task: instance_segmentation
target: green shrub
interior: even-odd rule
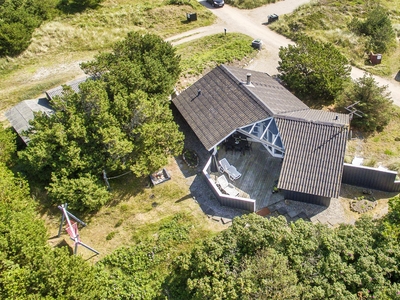
[[[115,227],[120,227],[122,225],[123,221],[123,219],[119,219],[117,223],[116,222]]]
[[[273,3],[277,2],[275,1],[277,0],[225,0],[225,3],[230,5],[233,6],[244,9],[250,9],[260,7],[266,4]]]
[[[116,234],[116,232],[114,231],[112,232],[111,232],[106,236],[106,240],[108,241],[112,239]]]
[[[370,51],[383,53],[387,51],[390,46],[393,42],[395,37],[395,33],[387,10],[381,6],[377,6],[369,12],[364,22],[357,18],[353,18],[349,25],[349,29],[356,33],[360,35],[365,35],[369,37],[369,38],[366,44],[366,50]]]

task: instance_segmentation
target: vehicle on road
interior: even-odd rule
[[[269,24],[278,20],[279,18],[280,17],[276,14],[272,14],[268,16],[268,22]]]
[[[214,7],[223,7],[224,5],[224,0],[207,0],[207,2],[211,4]]]

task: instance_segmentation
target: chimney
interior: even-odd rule
[[[249,73],[247,73],[247,76],[246,85],[250,85],[251,83],[251,74]]]

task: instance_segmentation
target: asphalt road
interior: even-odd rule
[[[286,0],[251,10],[242,10],[226,5],[222,8],[214,8],[204,0],[199,2],[206,7],[218,17],[218,21],[213,25],[192,30],[168,39],[173,45],[179,44],[205,36],[218,33],[222,33],[226,29],[227,32],[239,32],[247,35],[255,39],[261,39],[263,42],[263,48],[257,56],[246,68],[252,70],[264,72],[273,75],[278,73],[277,69],[279,58],[278,54],[280,47],[284,47],[294,42],[269,29],[267,25],[263,25],[267,20],[267,16],[273,13],[280,15],[292,12],[299,6],[311,2],[308,0]],[[400,83],[394,80],[395,73],[392,79],[388,79],[377,76],[373,76],[380,85],[387,85],[393,101],[396,105],[400,106]],[[358,68],[352,67],[351,75],[353,79],[363,77],[364,71]]]

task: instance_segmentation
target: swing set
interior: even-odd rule
[[[67,203],[59,206],[58,207],[62,212],[63,213],[61,219],[58,235],[59,238],[60,236],[63,228],[64,220],[65,222],[66,220],[67,224],[66,230],[70,237],[74,242],[74,255],[76,255],[77,254],[78,244],[97,254],[99,254],[100,253],[91,247],[85,244],[80,240],[78,230],[78,223],[85,227],[87,224],[82,221],[72,214],[67,210]],[[71,218],[77,222],[72,223],[70,219]]]

